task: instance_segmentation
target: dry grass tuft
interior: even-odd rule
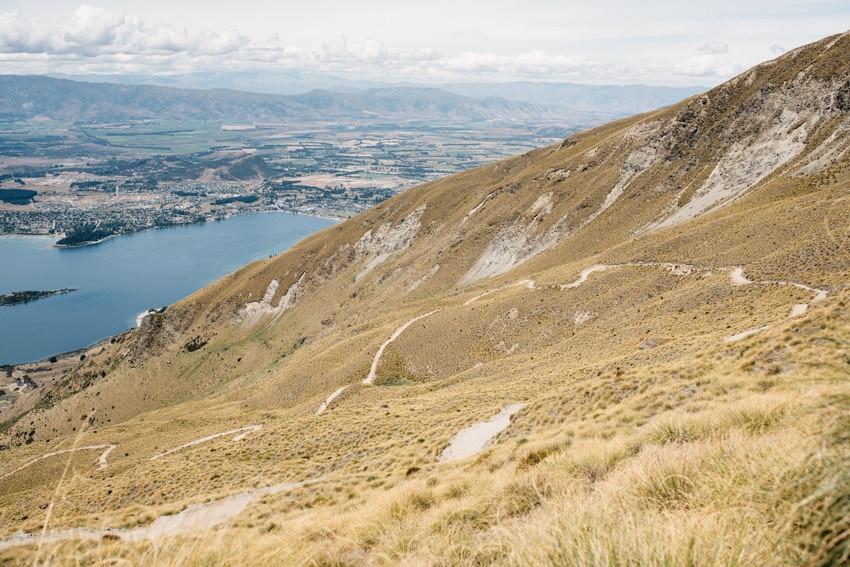
[[[843,414],[827,422],[824,443],[809,455],[799,466],[800,474],[791,477],[782,488],[783,499],[794,503],[784,528],[789,540],[790,552],[808,565],[821,567],[847,564],[850,560],[850,454],[847,449],[850,438],[850,400],[846,398],[833,402],[844,410]]]
[[[646,464],[640,472],[632,489],[641,505],[663,510],[668,509],[689,508],[693,506],[690,500],[696,490],[694,478],[696,472],[696,468],[691,460],[686,460],[668,455],[657,455],[655,459]]]
[[[540,505],[552,495],[553,486],[545,471],[538,470],[528,473],[524,474],[510,481],[502,488],[493,502],[496,517],[499,521],[508,518],[527,515]]]

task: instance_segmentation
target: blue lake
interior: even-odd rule
[[[236,216],[222,221],[178,227],[151,230],[109,239],[99,244],[82,248],[60,249],[53,246],[55,239],[47,236],[0,236],[0,294],[17,291],[77,288],[74,292],[49,297],[25,304],[0,307],[0,365],[37,361],[62,352],[79,349],[135,326],[135,318],[140,312],[168,305],[252,261],[282,252],[307,235],[334,224],[333,220],[287,213],[263,213]]]

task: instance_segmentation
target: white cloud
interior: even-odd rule
[[[723,77],[732,76],[742,71],[744,71],[726,59],[710,55],[703,55],[690,58],[683,62],[673,65],[671,69],[674,73],[692,77]]]
[[[196,55],[231,53],[251,44],[249,38],[232,30],[224,30],[220,32],[204,31],[192,33],[167,26],[150,27],[138,18],[112,14],[100,8],[84,4],[75,11],[72,18],[66,22],[49,22],[41,20],[25,20],[16,12],[7,12],[0,14],[0,53],[43,54],[54,57],[59,61],[66,55],[90,58],[121,54],[143,58],[150,53],[184,53]]]
[[[800,46],[798,29],[805,29],[809,42],[820,38],[818,30],[834,24],[835,14],[806,17],[790,0],[768,12],[725,0],[712,13],[693,18],[683,6],[664,11],[659,0],[649,0],[654,9],[615,0],[568,6],[548,0],[532,0],[519,11],[514,2],[494,1],[485,9],[453,0],[438,0],[413,7],[403,4],[386,5],[380,0],[364,0],[364,5],[324,0],[314,0],[296,9],[248,0],[238,2],[149,0],[142,4],[125,0],[103,0],[114,11],[86,3],[71,13],[62,13],[55,0],[28,0],[29,16],[14,12],[0,12],[0,73],[179,73],[195,71],[258,70],[300,70],[382,80],[508,80],[521,79],[599,83],[716,84],[755,64],[780,53],[778,44]],[[821,4],[842,9],[839,0],[822,0]],[[132,15],[119,11],[124,4]],[[54,20],[40,16],[55,13]]]
[[[28,24],[21,19],[17,11],[0,13],[0,52],[7,53],[41,53],[49,50],[51,42],[48,36]]]
[[[729,52],[729,47],[727,43],[716,41],[705,43],[699,50],[709,54],[721,54]]]

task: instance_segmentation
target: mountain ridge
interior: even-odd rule
[[[410,82],[395,83],[374,81],[352,81],[328,75],[297,72],[259,73],[248,72],[203,73],[184,75],[152,76],[114,75],[50,75],[54,78],[126,84],[147,84],[188,89],[232,89],[267,94],[296,95],[315,90],[328,90],[350,92],[397,87],[436,88],[475,98],[495,97],[522,102],[564,106],[574,110],[605,111],[630,114],[668,105],[705,90],[705,86],[670,87],[638,84],[616,85],[600,85],[554,82],[519,81],[421,84]]]
[[[355,118],[363,120],[365,113],[373,113],[375,119],[453,120],[458,121],[588,119],[598,116],[610,116],[607,111],[579,111],[552,105],[513,101],[495,98],[477,99],[435,88],[409,87],[374,88],[355,92],[343,92],[331,90],[313,90],[307,93],[288,95],[263,94],[227,89],[182,89],[174,87],[83,82],[39,76],[1,75],[0,80],[0,118],[10,121],[40,118],[77,123],[117,122],[132,120],[212,120],[265,122],[303,120],[323,122]]]
[[[841,34],[787,53],[716,88],[664,109],[624,119],[572,136],[559,144],[410,189],[359,215],[311,236],[278,257],[250,264],[146,320],[142,326],[95,350],[64,381],[48,387],[40,407],[5,427],[6,456],[32,474],[3,471],[13,489],[2,495],[9,525],[33,533],[38,526],[119,525],[160,517],[177,507],[262,489],[264,497],[222,531],[192,533],[169,550],[193,562],[242,556],[236,546],[249,541],[269,563],[537,563],[541,561],[604,564],[625,556],[633,564],[753,562],[828,564],[847,557],[845,492],[823,493],[846,473],[847,362],[850,351],[850,208],[849,34]],[[61,463],[38,455],[69,438],[83,447],[121,447],[102,470],[80,456],[62,493],[62,517],[47,518],[37,507],[61,473]],[[476,456],[450,465],[439,460],[455,433],[522,403],[494,444]],[[101,545],[167,564],[171,555],[149,555],[154,545],[127,542]],[[257,425],[236,442],[223,437]],[[591,533],[572,527],[576,516]]]

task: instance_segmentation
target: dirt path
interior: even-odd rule
[[[497,414],[485,422],[479,422],[460,431],[454,435],[449,444],[443,451],[437,460],[440,462],[448,462],[463,459],[479,452],[485,448],[491,439],[510,425],[511,417],[522,408],[525,404],[514,404],[504,408]]]
[[[760,332],[771,328],[771,325],[767,325],[760,327],[743,331],[739,333],[725,337],[724,337],[723,341],[728,343],[737,341],[745,338]]]
[[[802,315],[806,312],[808,308],[808,304],[794,304],[792,307],[788,316],[788,318],[794,318]]]
[[[743,274],[743,268],[737,267],[731,272],[730,277],[732,285],[739,286],[754,284],[757,285],[769,285],[792,286],[815,294],[811,302],[820,301],[828,297],[828,291],[803,284],[792,282],[773,280],[768,280],[755,282],[746,278]]]
[[[610,265],[606,264],[597,264],[585,269],[581,271],[579,277],[574,282],[567,284],[561,284],[558,286],[561,290],[577,288],[586,282],[591,274],[612,269],[617,269],[629,267],[650,267],[663,268],[675,275],[680,276],[685,276],[690,275],[695,272],[710,272],[714,269],[706,268],[702,268],[688,264],[683,263],[663,262],[630,262],[632,263],[614,264]],[[719,268],[720,271],[725,268]]]
[[[754,283],[743,275],[743,267],[735,267],[730,274],[730,281],[731,285],[736,286],[742,286]]]
[[[236,433],[242,433],[233,437],[232,441],[238,441],[245,438],[250,433],[258,430],[262,428],[262,425],[252,425],[215,434],[191,441],[182,445],[173,448],[153,456],[149,459],[152,461],[189,447],[209,441],[218,437],[230,435]]]
[[[164,537],[171,537],[192,532],[210,530],[238,515],[252,502],[264,496],[304,486],[308,481],[291,483],[283,483],[263,488],[250,490],[216,501],[207,503],[190,505],[184,510],[177,514],[157,518],[150,526],[128,530],[111,532],[126,540],[133,541]]]
[[[590,275],[598,271],[602,271],[614,268],[625,266],[626,265],[607,265],[597,264],[581,271],[578,279],[570,284],[562,284],[558,287],[562,290],[566,289],[577,288],[584,283],[585,283]]]
[[[107,457],[117,446],[116,444],[105,444],[91,445],[60,450],[46,453],[37,458],[32,460],[21,466],[0,476],[0,480],[4,479],[40,461],[53,456],[84,450],[94,450],[103,449],[104,451],[99,455],[98,460],[99,469],[103,469],[108,466]],[[159,458],[191,446],[211,440],[221,436],[225,436],[235,433],[242,433],[233,437],[232,441],[237,441],[242,439],[250,433],[261,429],[263,425],[251,425],[201,438],[171,449],[153,456],[149,460],[155,460]]]
[[[820,301],[828,297],[828,291],[811,287],[803,284],[794,283],[790,282],[759,282],[765,284],[770,284],[772,283],[782,285],[791,285],[800,289],[814,293],[815,293],[815,297],[812,300],[812,302]]]
[[[442,310],[443,309],[436,309],[413,318],[402,325],[383,343],[380,346],[373,359],[368,375],[361,383],[365,385],[372,385],[376,377],[377,370],[384,351],[388,345],[395,341],[409,326],[418,321]],[[484,297],[500,290],[523,285],[532,290],[537,289],[534,280],[530,279],[524,279],[504,287],[500,287],[487,291],[464,302],[463,305],[467,306]],[[315,414],[318,415],[324,413],[331,402],[348,388],[348,386],[343,386],[334,392],[320,405]]]
[[[91,450],[106,449],[98,456],[99,469],[107,468],[107,457],[112,450],[117,446],[113,444],[100,444],[73,448],[56,451],[45,454],[1,476],[0,480],[12,475],[44,459],[54,456],[84,450]]]
[[[343,386],[335,391],[320,405],[315,414],[318,415],[322,414],[327,408],[331,402],[345,391],[349,386]]]
[[[179,513],[160,517],[148,526],[131,529],[95,528],[77,528],[65,530],[47,530],[46,526],[40,535],[22,532],[17,532],[5,541],[0,541],[0,550],[13,546],[73,539],[99,539],[106,535],[130,541],[175,536],[197,531],[212,529],[241,513],[249,503],[263,496],[299,487],[321,479],[291,483],[283,483],[259,489],[252,489],[239,494],[209,503],[191,505]],[[107,465],[107,455],[118,446],[114,444],[101,444],[66,449],[45,454],[0,477],[1,480],[38,462],[49,457],[81,450],[104,449],[98,458],[99,468],[104,469]],[[233,441],[244,439],[247,435],[262,428],[262,425],[252,425],[227,431],[197,439],[153,456],[150,460],[154,460],[189,447],[223,436],[235,434]]]
[[[464,302],[462,306],[467,306],[477,301],[482,298],[497,292],[502,288],[497,288],[485,292],[478,295]]]
[[[417,321],[429,316],[443,309],[437,309],[413,318],[405,323],[394,332],[389,339],[380,346],[374,358],[368,376],[361,382],[365,385],[369,385],[373,384],[376,376],[377,368],[385,348],[399,337],[409,326]]]
[[[662,262],[637,262],[631,263],[608,265],[598,264],[582,270],[577,280],[568,284],[561,284],[557,287],[562,290],[577,288],[586,282],[589,276],[596,272],[627,267],[643,267],[648,266],[661,267],[676,275],[685,276],[695,272],[730,271],[730,284],[734,286],[759,285],[789,285],[815,294],[811,302],[820,301],[828,297],[829,291],[798,283],[783,281],[760,281],[756,282],[747,278],[744,274],[743,267],[727,268],[702,268],[685,264],[681,264]],[[725,342],[733,342],[770,328],[770,324],[758,328],[746,330],[723,338]],[[801,316],[807,311],[809,304],[792,304],[788,318],[793,318]]]
[[[102,454],[98,458],[99,464],[99,468],[102,469],[107,467],[107,457],[111,451],[118,446],[111,443]]]
[[[743,267],[727,267],[705,268],[683,263],[663,262],[634,262],[619,264],[596,264],[582,270],[575,281],[557,286],[560,290],[575,289],[586,283],[591,275],[598,272],[629,267],[653,267],[662,268],[677,276],[688,276],[694,273],[729,272],[730,286],[760,285],[790,285],[815,294],[811,302],[820,301],[828,297],[829,291],[798,283],[783,281],[752,281],[745,276]],[[412,323],[437,311],[433,311],[415,318],[401,326],[379,349],[374,359],[368,376],[362,384],[373,384],[378,364],[385,348],[393,341]],[[510,287],[525,285],[531,290],[539,289],[533,279],[523,279],[513,284],[488,290],[463,302],[462,306],[467,306],[487,296]],[[770,324],[758,328],[746,330],[723,338],[727,342],[733,342],[770,328]],[[807,311],[809,304],[792,304],[787,318],[799,317]],[[318,414],[325,410],[331,400],[342,392],[338,390],[319,409]]]
[[[502,290],[524,285],[531,290],[537,289],[535,281],[531,279],[524,279],[517,282],[501,287],[497,287],[482,293],[464,302],[462,305],[467,306],[485,297]]]
[[[190,505],[177,514],[161,516],[150,525],[131,529],[115,529],[107,527],[97,528],[76,528],[64,530],[46,530],[40,536],[19,531],[0,543],[0,550],[15,546],[35,543],[40,544],[66,540],[99,540],[105,536],[116,537],[126,541],[138,541],[166,537],[171,537],[214,529],[238,515],[252,502],[264,496],[300,487],[321,480],[284,483],[258,489],[249,490],[232,496],[208,503]]]
[[[803,284],[793,282],[779,281],[763,281],[755,282],[749,279],[744,276],[742,267],[737,267],[730,274],[730,281],[733,286],[756,285],[769,285],[792,286],[815,294],[810,303],[812,303],[823,300],[828,297],[828,291],[816,288]],[[771,324],[756,328],[747,330],[723,338],[725,342],[734,342],[742,339],[767,329],[771,328]],[[795,318],[803,315],[808,310],[809,304],[802,303],[792,305],[787,318]]]

